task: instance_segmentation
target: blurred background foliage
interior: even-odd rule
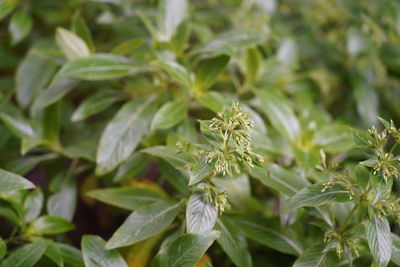
[[[24,175],[42,187],[47,199],[47,211],[74,221],[76,228],[66,238],[78,247],[82,233],[93,233],[108,238],[125,216],[124,212],[96,202],[84,194],[91,189],[118,184],[172,191],[168,174],[175,171],[164,161],[160,162],[143,153],[136,153],[111,173],[98,171],[100,179],[95,177],[96,152],[103,129],[124,101],[133,98],[161,95],[164,102],[173,99],[187,99],[188,117],[180,120],[174,131],[154,130],[140,141],[141,148],[163,145],[174,146],[180,135],[190,139],[197,119],[208,119],[234,100],[244,102],[255,122],[255,150],[266,158],[315,181],[322,179],[312,169],[320,163],[319,154],[320,147],[340,160],[347,158],[359,159],[360,154],[346,151],[353,145],[346,126],[365,129],[377,124],[377,117],[391,118],[398,126],[400,121],[400,2],[387,0],[346,1],[334,0],[255,0],[251,1],[225,0],[190,1],[187,13],[181,19],[177,9],[176,21],[183,20],[174,34],[163,22],[177,23],[159,16],[159,1],[109,0],[62,0],[0,0],[0,109],[3,122],[0,126],[0,167]],[[138,72],[149,67],[150,73],[103,81],[87,79],[50,95],[45,93],[53,76],[66,61],[54,35],[58,27],[72,30],[85,41],[90,53],[109,53],[126,56],[137,64]],[[252,182],[253,197],[237,203],[239,207],[268,216],[277,215],[282,197],[271,197],[270,191],[256,182]],[[199,77],[217,73],[215,79],[207,84],[206,77],[198,83],[205,88],[193,89],[188,99],[180,81],[170,79],[168,69],[160,63],[153,65],[152,61],[174,59]],[[249,242],[255,266],[289,266],[294,258],[255,244]],[[222,249],[213,247],[212,255],[216,266],[230,266],[230,261],[218,260]],[[212,65],[224,64],[223,54],[230,57],[226,69],[213,69],[206,61],[218,58]],[[58,201],[70,206],[56,212],[53,204]],[[84,109],[80,104],[90,102],[102,104]],[[144,245],[152,248],[157,241],[157,237]],[[138,257],[134,247],[128,257]],[[250,188],[250,181],[245,179],[244,183]],[[70,179],[72,172],[78,179]],[[312,237],[304,242],[312,243]]]

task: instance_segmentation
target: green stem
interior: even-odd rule
[[[355,212],[360,206],[364,199],[365,198],[361,197],[360,201],[356,204],[346,217],[342,223],[338,230],[338,232],[343,233],[344,228],[352,216]],[[372,188],[370,182],[366,190],[362,195],[367,195],[371,189]]]
[[[338,230],[340,232],[342,232],[345,226],[351,217],[358,208],[360,204],[360,202],[358,202],[349,213],[346,217],[341,225]]]

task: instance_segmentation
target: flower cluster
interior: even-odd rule
[[[369,135],[372,137],[372,140],[368,140],[368,147],[374,150],[377,157],[368,161],[369,164],[366,166],[372,167],[373,171],[373,175],[381,175],[386,183],[390,177],[400,178],[400,174],[398,170],[400,157],[392,154],[393,149],[396,147],[398,140],[400,140],[400,131],[395,128],[392,120],[390,124],[385,121],[385,127],[387,128],[380,133],[379,134],[375,126],[368,130]],[[388,131],[395,141],[395,144],[390,151],[391,152],[386,152],[386,145],[387,147],[389,136]]]
[[[383,199],[373,204],[373,208],[375,212],[379,219],[381,219],[384,217],[392,216],[396,218],[397,223],[400,223],[400,203],[398,202],[400,199],[396,199],[393,195],[391,195],[385,199]]]
[[[194,191],[198,191],[202,193],[205,201],[213,205],[218,213],[221,214],[225,211],[230,208],[230,205],[228,201],[228,196],[226,192],[213,185],[209,183],[202,183],[194,189],[196,190]]]
[[[233,171],[239,174],[241,165],[252,168],[263,163],[263,158],[252,151],[251,143],[252,141],[250,131],[253,127],[253,122],[248,119],[248,114],[241,109],[237,103],[234,103],[230,111],[219,112],[216,117],[207,122],[208,129],[216,138],[221,141],[218,145],[218,147],[214,147],[212,151],[207,152],[205,156],[207,165],[215,161],[213,172],[214,176],[220,174],[224,175],[228,174],[232,176]]]
[[[352,200],[354,197],[356,188],[358,188],[350,181],[349,174],[347,173],[343,174],[341,174],[335,175],[333,179],[329,181],[323,183],[324,188],[320,191],[323,192],[324,192],[336,185],[343,187],[345,190],[349,192],[349,200]]]
[[[329,230],[331,231],[327,231],[324,235],[324,242],[328,244],[326,248],[328,249],[330,248],[334,248],[338,257],[340,258],[344,251],[345,250],[351,251],[356,257],[359,257],[359,241],[360,240],[349,237],[344,236],[334,230]]]

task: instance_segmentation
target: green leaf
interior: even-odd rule
[[[0,113],[0,119],[2,119],[5,125],[16,135],[22,139],[23,138],[29,139],[30,138],[34,139],[39,137],[38,131],[31,121],[29,121],[22,117],[16,115],[12,115],[4,113]]]
[[[84,40],[90,52],[94,52],[96,50],[95,49],[90,31],[84,19],[79,12],[76,12],[73,17],[72,22],[72,31],[77,35]]]
[[[351,128],[347,126],[342,125],[338,124],[330,123],[318,129],[315,133],[313,143],[316,145],[323,147],[324,151],[334,152],[338,152],[345,151],[351,148],[354,144],[351,134]]]
[[[87,195],[102,202],[118,207],[130,210],[135,210],[154,203],[159,202],[165,201],[165,198],[160,192],[147,188],[118,187],[116,188],[99,189],[90,191]]]
[[[72,221],[75,212],[77,200],[77,189],[75,177],[68,172],[66,173],[60,173],[62,180],[61,185],[57,192],[53,194],[48,198],[47,205],[47,210],[48,214],[53,216],[57,216],[69,221]]]
[[[203,159],[202,159],[198,161],[197,161],[194,166],[191,172],[190,180],[189,182],[189,186],[194,185],[198,183],[204,178],[211,174],[214,168],[216,162],[214,159],[212,162],[208,163]]]
[[[158,166],[160,170],[163,177],[180,192],[184,195],[186,195],[189,193],[188,180],[186,176],[185,176],[178,170],[165,161],[163,160],[162,160],[158,162]]]
[[[46,153],[48,154],[35,155],[23,157],[20,157],[16,159],[9,162],[5,165],[6,169],[11,170],[9,171],[20,175],[27,173],[34,168],[40,163],[44,162],[48,160],[51,160],[59,156],[54,153]]]
[[[142,171],[150,164],[150,160],[148,156],[144,154],[139,152],[136,152],[130,156],[126,161],[119,166],[117,171],[113,179],[114,182],[116,182],[130,178],[134,177]]]
[[[303,170],[307,172],[309,172],[312,170],[320,163],[321,159],[317,151],[313,150],[315,151],[300,148],[293,144],[292,149],[293,153],[295,157],[297,163],[299,167]]]
[[[295,240],[273,229],[269,228],[270,222],[262,218],[253,217],[245,216],[236,216],[232,218],[232,219],[235,224],[244,234],[250,238],[255,240],[267,246],[277,250],[284,253],[295,255],[301,255],[303,250],[301,245]]]
[[[398,235],[391,233],[392,246],[391,261],[392,262],[399,266],[400,264],[400,238]]]
[[[101,238],[97,236],[90,235],[83,236],[81,244],[84,263],[85,263],[85,267],[127,267],[127,264],[117,250],[106,250],[105,245],[106,242]]]
[[[4,260],[1,265],[3,267],[30,267],[35,265],[40,259],[42,257],[48,246],[48,242],[44,241],[39,241],[25,245],[24,245],[11,253],[9,257]]]
[[[353,92],[355,98],[357,110],[359,115],[366,125],[373,125],[377,123],[378,116],[379,99],[376,90],[372,85],[365,81],[367,79],[361,78],[355,78],[352,80]]]
[[[45,215],[47,216],[42,216],[37,219],[30,224],[28,231],[31,234],[43,235],[52,234],[57,234],[66,232],[71,230],[74,229],[74,225],[70,222],[60,217],[55,216],[51,216]]]
[[[76,58],[66,63],[62,68],[59,75],[63,77],[76,78],[78,79],[95,81],[96,80],[106,80],[119,78],[125,76],[134,74],[140,71],[146,70],[145,68],[137,66],[128,59],[124,57],[115,55],[107,54],[96,54],[81,58]]]
[[[53,79],[50,85],[35,98],[34,103],[31,109],[31,113],[35,115],[42,109],[56,102],[62,98],[68,93],[75,87],[79,84],[79,80],[68,78],[60,78],[61,74],[60,73],[61,69]]]
[[[251,48],[246,50],[245,59],[245,74],[246,74],[245,78],[245,82],[248,86],[253,84],[258,80],[260,71],[260,66],[262,63],[262,53],[256,48]]]
[[[188,110],[188,108],[185,103],[184,103],[180,101],[170,101],[166,103],[156,112],[156,113],[153,118],[151,125],[151,129],[167,129],[177,124],[185,118],[187,114]]]
[[[17,5],[19,1],[17,0],[0,0],[0,20],[7,16]]]
[[[383,267],[387,266],[390,260],[392,251],[392,242],[390,228],[389,224],[386,218],[384,217],[381,219],[376,216],[372,217],[374,218],[364,221],[364,223],[369,247],[374,258],[379,267]]]
[[[22,11],[18,11],[13,14],[9,26],[9,31],[11,35],[11,39],[12,45],[14,45],[20,42],[28,35],[31,30],[32,26],[32,20],[30,16],[24,12]]]
[[[252,169],[250,173],[254,177],[267,186],[271,187],[279,192],[287,195],[292,196],[305,187],[309,185],[309,182],[300,175],[288,170],[284,169],[276,164],[267,164],[263,167],[257,167]]]
[[[61,243],[56,243],[56,245],[59,249],[60,251],[64,262],[71,265],[72,266],[80,267],[84,267],[84,264],[81,252],[77,249],[67,244]]]
[[[197,95],[197,99],[202,105],[216,113],[223,111],[223,110],[225,106],[225,101],[224,96],[223,96],[219,93],[214,91],[210,91],[198,96]]]
[[[228,218],[222,217],[217,221],[216,228],[220,233],[220,235],[217,241],[225,252],[227,253],[229,257],[236,266],[241,267],[249,267],[253,266],[251,256],[249,251],[247,247],[247,243],[244,237],[240,233],[233,221],[228,220]]]
[[[24,108],[28,106],[36,95],[43,90],[48,83],[55,72],[58,66],[57,62],[53,58],[48,55],[47,51],[44,51],[44,48],[36,47],[31,49],[28,54],[22,61],[18,66],[15,78],[16,84],[16,96],[19,104]]]
[[[296,140],[300,132],[300,127],[299,122],[292,109],[288,100],[282,95],[270,90],[258,90],[255,92],[260,102],[259,108],[267,117],[275,129],[292,141]]]
[[[0,236],[0,260],[4,257],[7,251],[7,246],[3,239]]]
[[[124,55],[128,54],[132,52],[141,46],[146,43],[146,40],[142,38],[135,38],[123,42],[118,45],[111,50],[111,53],[114,54],[120,55]]]
[[[212,244],[214,240],[218,238],[219,232],[215,231],[212,231],[201,234],[195,234],[191,233],[185,234],[181,236],[176,239],[171,243],[167,245],[166,249],[160,252],[152,262],[152,267],[193,267]]]
[[[59,49],[69,61],[75,59],[89,57],[90,53],[89,49],[86,43],[78,36],[74,33],[70,31],[60,27],[56,31],[56,38],[55,36],[56,43]]]
[[[49,258],[55,263],[59,266],[64,266],[64,263],[61,251],[53,242],[49,242],[46,250],[45,255]]]
[[[35,190],[28,195],[24,201],[24,205],[23,205],[25,213],[25,222],[30,222],[35,219],[39,216],[43,207],[44,199],[43,193],[42,192],[40,188],[36,188]]]
[[[238,30],[236,31],[231,31],[225,32],[218,36],[214,38],[203,47],[196,52],[208,57],[214,57],[221,54],[236,55],[239,51],[250,48],[262,43],[266,40],[267,35],[249,31]]]
[[[19,175],[0,169],[0,193],[5,193],[11,191],[25,189],[30,189],[36,187],[31,182]]]
[[[134,99],[124,104],[123,106],[108,124],[102,134],[98,148],[96,161],[97,163],[96,174],[104,174],[111,171],[130,156],[130,155],[135,149],[142,137],[148,130],[148,125],[151,117],[156,107],[155,101],[155,97],[149,97],[145,99]]]
[[[23,222],[22,218],[20,216],[10,204],[6,202],[7,203],[1,203],[0,201],[0,217],[4,217],[5,218],[10,222],[17,226],[21,226]]]
[[[71,118],[72,121],[75,122],[81,121],[86,119],[89,117],[106,109],[116,102],[121,100],[125,98],[125,96],[113,90],[102,90],[95,93],[84,100],[78,107],[74,112]]]
[[[60,147],[59,140],[60,131],[61,123],[60,105],[59,103],[55,103],[45,108],[42,117],[42,133],[41,135],[43,140],[42,142],[48,146],[57,149]]]
[[[189,198],[187,205],[186,214],[186,228],[188,233],[200,233],[207,232],[212,230],[215,224],[218,217],[218,213],[212,203],[207,202],[204,198],[204,194],[196,193]]]
[[[324,245],[320,244],[320,245],[313,246],[307,249],[295,262],[293,266],[294,267],[335,267],[339,265],[339,264],[335,256],[332,252],[324,252]]]
[[[188,88],[190,88],[191,83],[190,80],[190,75],[187,69],[183,66],[174,61],[170,60],[165,60],[161,59],[154,62],[152,64],[161,68],[167,72],[171,77],[182,85]]]
[[[176,168],[182,168],[186,166],[189,162],[187,158],[182,154],[178,154],[177,152],[177,148],[175,147],[159,146],[154,146],[156,147],[152,147],[141,150],[141,152],[149,154],[163,159],[169,163]]]
[[[180,208],[180,203],[160,202],[162,203],[155,203],[149,206],[140,209],[132,213],[113,235],[106,245],[107,249],[109,249],[131,245],[155,235],[167,228],[173,221],[177,215]]]
[[[159,5],[158,26],[159,30],[158,33],[158,39],[163,42],[169,42],[171,38],[175,33],[177,29],[187,16],[188,2],[187,0],[162,0]]]
[[[228,64],[230,57],[225,55],[221,55],[216,57],[205,60],[195,72],[194,90],[200,95],[211,87],[217,80],[220,75],[225,69]]]
[[[313,207],[322,205],[327,203],[334,202],[344,202],[349,201],[349,191],[345,190],[338,186],[335,186],[330,189],[323,192],[321,190],[325,187],[321,184],[315,184],[301,190],[292,197],[286,207],[286,210],[294,210],[304,206],[311,206]]]

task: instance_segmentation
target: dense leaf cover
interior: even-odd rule
[[[0,0],[0,267],[61,266],[164,267],[237,266],[241,267],[260,266],[331,267],[338,266],[400,266],[400,204],[399,199],[400,153],[400,3],[387,0],[321,0],[317,1],[283,0],[64,0]]]

